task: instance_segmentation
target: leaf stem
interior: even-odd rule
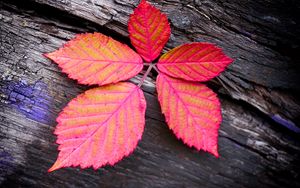
[[[161,73],[160,72],[156,66],[156,63],[153,67],[153,68],[157,73]]]
[[[148,68],[145,73],[141,79],[139,85],[138,83],[138,87],[141,87],[148,75],[152,69],[155,65],[151,63],[150,64]]]

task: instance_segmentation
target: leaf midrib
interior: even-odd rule
[[[101,60],[93,59],[79,58],[65,57],[59,56],[55,58],[58,59],[62,59],[75,60],[84,61],[99,62],[115,63],[119,63],[122,64],[120,63],[135,64],[142,64],[142,62],[136,63],[138,62],[127,61],[123,61],[117,60],[119,61],[111,60]]]

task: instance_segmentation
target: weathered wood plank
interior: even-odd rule
[[[57,156],[55,137],[52,133],[56,124],[55,119],[60,110],[74,97],[88,88],[67,78],[56,65],[43,57],[42,53],[52,51],[79,32],[102,31],[126,42],[126,21],[136,2],[112,1],[94,1],[96,5],[103,12],[93,15],[91,2],[80,1],[47,1],[38,0],[25,2],[9,1],[0,2],[0,140],[0,186],[7,187],[97,187],[101,186],[114,187],[272,187],[299,187],[300,146],[299,135],[286,130],[273,121],[267,116],[278,114],[291,121],[297,122],[299,107],[293,92],[297,89],[293,76],[294,54],[285,54],[271,48],[267,42],[284,40],[287,46],[297,44],[296,31],[288,30],[281,25],[277,34],[271,35],[271,31],[255,31],[253,38],[237,32],[228,26],[249,29],[247,25],[243,27],[244,22],[239,23],[235,18],[240,20],[248,16],[239,12],[244,17],[240,18],[232,12],[225,15],[231,17],[223,20],[224,8],[237,10],[235,6],[241,6],[240,12],[246,12],[247,4],[238,2],[226,3],[208,1],[204,2],[157,1],[160,8],[168,14],[172,23],[173,35],[167,48],[187,41],[208,40],[226,48],[228,54],[237,59],[233,66],[214,82],[209,83],[220,94],[222,101],[223,121],[220,132],[219,145],[221,158],[217,159],[204,152],[198,152],[187,147],[175,138],[164,122],[156,97],[154,80],[149,79],[143,87],[148,105],[146,116],[146,129],[142,140],[134,153],[113,167],[106,167],[96,171],[90,169],[82,171],[78,169],[64,169],[50,174],[46,172]],[[271,77],[263,75],[263,71],[255,69],[271,70]],[[261,20],[252,18],[251,23],[265,25]],[[278,15],[280,20],[287,19],[286,14]],[[114,14],[105,23],[105,15]],[[286,70],[291,77],[283,78]],[[253,8],[259,3],[249,3]],[[268,9],[260,10],[253,9],[254,13]],[[270,23],[269,27],[274,30],[274,26]],[[272,2],[264,1],[274,7]],[[225,21],[231,18],[232,22]],[[243,102],[235,100],[240,98]],[[286,38],[282,34],[287,33]],[[261,51],[261,55],[255,56]],[[175,13],[180,10],[181,14]]]
[[[245,101],[259,110],[285,126],[294,127],[299,124],[300,110],[300,99],[298,95],[288,90],[299,91],[300,70],[299,59],[300,28],[298,23],[300,18],[297,13],[300,9],[300,4],[297,0],[293,0],[288,3],[282,0],[276,0],[272,1],[264,0],[254,1],[242,0],[226,1],[222,0],[214,1],[198,1],[188,0],[184,1],[164,0],[154,1],[155,5],[168,15],[172,29],[172,35],[167,45],[167,50],[181,44],[191,41],[205,41],[214,43],[225,49],[226,53],[236,60],[225,73],[219,77],[218,84],[222,84],[225,93],[236,99]],[[86,19],[110,29],[124,36],[128,36],[127,29],[127,21],[129,16],[139,1],[117,0],[107,0],[103,1],[95,0],[61,0],[57,1],[43,0],[31,0],[42,5],[47,5],[79,17]],[[289,108],[292,101],[295,108]],[[295,130],[300,131],[297,127]]]

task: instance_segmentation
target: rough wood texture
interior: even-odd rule
[[[53,51],[77,33],[99,31],[127,43],[127,19],[138,1],[102,0],[35,0],[11,1],[0,1],[0,140],[0,185],[6,187],[175,187],[299,187],[300,161],[299,119],[300,113],[298,78],[299,74],[298,59],[300,29],[297,24],[300,2],[294,1],[286,2],[282,0],[270,1],[266,0],[252,1],[197,1],[162,0],[152,1],[155,5],[168,15],[172,28],[172,36],[165,50],[190,41],[207,41],[215,43],[225,49],[226,53],[235,60],[228,70],[209,84],[221,97],[223,116],[219,140],[220,156],[218,160],[207,153],[194,151],[175,138],[164,122],[156,96],[154,81],[155,73],[143,86],[148,105],[146,117],[146,127],[143,138],[135,152],[113,167],[106,167],[97,171],[66,168],[50,174],[46,172],[57,157],[57,147],[53,133],[56,116],[69,101],[87,88],[67,78],[56,65],[43,57],[43,53]]]

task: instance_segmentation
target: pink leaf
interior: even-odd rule
[[[206,81],[220,74],[233,60],[228,57],[223,53],[221,49],[217,47],[212,44],[206,43],[192,43],[186,44],[175,48],[163,55],[159,60],[157,66],[160,71],[170,76],[183,79],[190,81]]]
[[[93,84],[103,85],[117,82],[131,78],[138,74],[143,69],[143,62],[140,56],[126,45],[119,42],[111,38],[99,33],[95,33],[93,34],[89,33],[87,34],[78,34],[75,38],[64,45],[64,47],[51,53],[45,54],[45,56],[56,62],[69,77],[78,80],[79,83],[92,85]]]
[[[170,36],[170,27],[166,15],[162,13],[157,9],[148,3],[144,0],[142,0],[138,7],[134,11],[129,20],[128,25],[129,34],[132,45],[136,48],[137,52],[142,56],[145,61],[150,62],[157,58],[168,40]]]
[[[208,151],[217,157],[219,156],[217,148],[218,129],[221,122],[221,110],[219,101],[215,93],[203,84],[189,82],[169,77],[163,74],[159,74],[156,81],[157,85],[158,98],[161,105],[162,111],[164,114],[168,125],[173,131],[178,138],[191,147],[193,146],[198,150]]]
[[[76,166],[83,168],[92,167],[95,169],[107,164],[113,165],[124,157],[129,155],[136,147],[139,140],[141,139],[145,122],[145,115],[146,103],[143,93],[140,88],[133,84],[124,82],[119,84],[105,86],[89,90],[72,100],[64,110],[62,111],[57,119],[58,124],[54,132],[58,136],[57,141],[59,145],[59,154],[56,162],[49,170],[49,172],[56,170],[63,167]]]

